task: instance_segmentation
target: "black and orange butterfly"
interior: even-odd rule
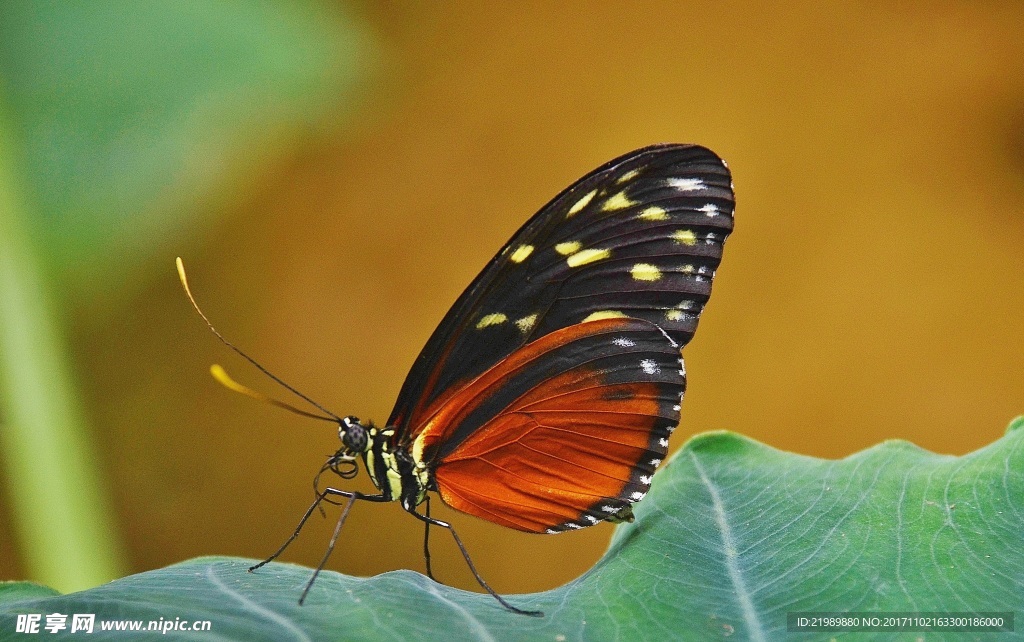
[[[288,541],[259,568],[280,554],[323,500],[347,499],[326,555],[306,589],[326,562],[353,501],[396,502],[424,523],[449,529],[480,585],[511,611],[532,614],[509,605],[480,577],[451,524],[429,517],[429,492],[435,492],[454,509],[513,529],[534,533],[557,533],[601,523],[633,521],[632,504],[644,498],[678,421],[686,379],[680,349],[691,340],[709,295],[727,236],[733,228],[734,201],[730,174],[724,162],[710,150],[696,145],[662,144],[639,149],[603,165],[563,191],[529,220],[465,290],[429,339],[401,389],[394,411],[383,428],[351,416],[340,418],[276,379],[317,407],[338,425],[341,446],[322,469],[349,479],[357,473],[360,458],[380,493],[372,495],[332,488],[322,489]],[[223,383],[248,395],[263,397],[218,373]],[[428,575],[432,576],[425,538]]]

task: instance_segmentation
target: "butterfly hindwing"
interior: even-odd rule
[[[660,145],[641,149],[607,163],[562,192],[524,225],[459,298],[424,347],[406,380],[388,425],[395,426],[403,442],[410,443],[425,426],[429,409],[518,349],[553,332],[592,319],[632,317],[646,320],[665,330],[680,347],[690,341],[710,292],[712,279],[720,261],[724,240],[732,228],[733,200],[729,170],[713,152],[695,145]]]
[[[680,401],[685,385],[678,345],[658,327],[641,319],[619,318],[585,322],[555,331],[514,352],[432,409],[431,416],[417,437],[412,456],[433,463],[434,480],[443,500],[456,509],[516,529],[531,532],[552,532],[588,526],[620,515],[625,507],[645,496],[655,469],[665,456],[669,435],[679,420]]]

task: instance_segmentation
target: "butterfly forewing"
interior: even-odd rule
[[[458,299],[425,346],[405,382],[389,422],[406,444],[412,442],[441,402],[513,352],[553,332],[591,319],[630,317],[647,320],[665,331],[680,347],[690,341],[710,292],[712,279],[720,261],[724,240],[732,228],[733,200],[729,170],[713,152],[695,145],[661,145],[641,149],[607,163],[562,192],[523,226]]]

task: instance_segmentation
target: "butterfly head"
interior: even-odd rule
[[[339,423],[339,437],[343,446],[342,451],[346,451],[350,455],[360,454],[366,451],[369,445],[369,435],[368,426],[364,426],[356,416],[346,416]]]
[[[363,425],[357,417],[348,416],[339,420],[338,427],[341,446],[328,460],[317,476],[317,480],[323,472],[330,470],[345,479],[352,479],[358,474],[357,456],[364,454],[370,447],[370,426]]]

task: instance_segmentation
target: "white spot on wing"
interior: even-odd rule
[[[650,460],[650,465],[656,468],[658,466],[659,466],[662,460],[657,458]]]
[[[645,359],[641,360],[640,365],[645,374],[652,375],[660,373],[660,368],[654,360],[650,359]]]
[[[613,339],[613,344],[622,347],[632,347],[636,345],[634,341],[628,338],[624,337],[620,337]]]
[[[635,501],[639,501],[641,500],[645,497],[646,493],[638,491],[631,493],[630,498]]]
[[[677,177],[668,179],[668,185],[682,191],[696,191],[705,189],[706,185],[702,179],[696,178],[681,178]]]
[[[652,481],[652,477],[650,476],[640,476],[639,480],[641,484],[646,485],[650,485]]]
[[[717,216],[720,212],[719,208],[714,204],[710,203],[703,206],[697,210],[705,213],[709,217],[713,217]]]
[[[606,505],[601,507],[602,512],[614,513],[618,512],[619,508],[615,506],[610,505]]]
[[[669,442],[667,438],[661,438],[659,441],[659,446],[667,448],[669,443]]]

